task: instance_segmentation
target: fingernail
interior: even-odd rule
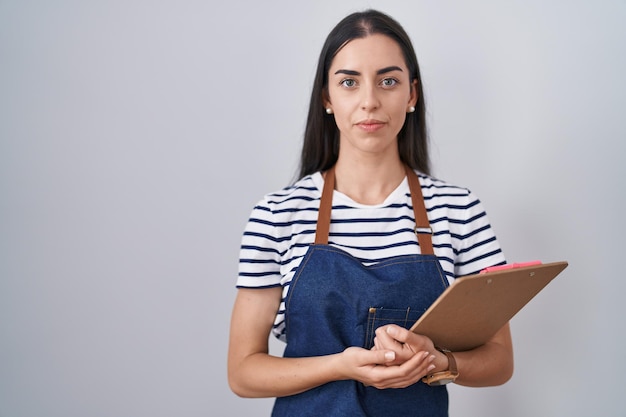
[[[428,371],[430,371],[434,369],[435,367],[434,363],[432,366],[431,364],[428,368]]]
[[[390,326],[386,328],[386,332],[391,335],[394,335],[396,333],[396,329],[394,327]]]
[[[391,351],[385,353],[385,359],[390,360],[394,360],[395,358],[395,352]]]
[[[429,359],[429,362],[431,362],[435,360],[435,355],[431,355]]]

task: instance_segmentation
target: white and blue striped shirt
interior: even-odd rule
[[[280,191],[266,195],[253,209],[242,238],[237,288],[254,288],[283,287],[283,299],[274,324],[274,333],[280,340],[285,340],[284,315],[284,299],[292,279],[310,244],[314,243],[319,204],[324,181],[321,173],[317,172]],[[418,173],[428,217],[433,233],[433,248],[449,281],[456,277],[475,273],[486,267],[505,263],[505,259],[480,201],[470,191]],[[358,259],[365,265],[370,265],[395,256],[420,253],[414,229],[415,223],[408,182],[406,178],[382,204],[371,206],[357,203],[344,194],[334,190],[329,239],[329,244],[342,249]]]

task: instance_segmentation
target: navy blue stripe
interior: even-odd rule
[[[465,235],[451,234],[451,237],[454,239],[463,240],[471,236],[473,236],[486,230],[490,229],[490,225],[486,225],[478,229],[473,230],[469,233]]]
[[[295,220],[288,222],[273,222],[257,218],[250,218],[249,222],[255,223],[262,224],[274,227],[286,227],[294,225],[310,225],[312,224],[314,225],[318,222],[315,220]]]
[[[465,205],[443,204],[434,206],[428,209],[429,212],[432,211],[443,208],[454,209],[462,210],[471,208],[479,204],[479,200],[475,200],[473,201],[466,205]]]
[[[438,259],[441,262],[445,262],[452,265],[453,264],[453,260],[451,258],[447,257],[445,257],[439,256]]]
[[[276,238],[270,235],[254,232],[247,231],[242,235],[247,236],[251,236],[261,238],[272,241],[273,242],[281,242],[287,240],[291,237]]]
[[[461,262],[455,263],[455,266],[464,266],[475,262],[484,259],[501,253],[502,251],[498,249],[491,252],[483,254],[480,256],[473,258],[470,260],[463,262]],[[478,272],[480,271],[475,271]]]
[[[482,212],[470,218],[462,220],[460,219],[452,219],[450,218],[448,219],[450,223],[461,224],[466,225],[464,224],[469,224],[477,220],[486,216],[486,212]]]
[[[272,284],[274,285],[260,286],[251,286],[237,285],[236,288],[241,289],[263,289],[280,287],[282,285],[278,284]]]
[[[297,243],[299,244],[295,244],[291,245],[291,247],[285,251],[280,252],[280,256],[282,257],[286,255],[286,254],[290,249],[297,248],[308,247],[311,245],[308,243]],[[284,264],[288,264],[290,262],[284,262]],[[311,232],[314,233],[314,232],[315,231]]]
[[[273,204],[283,204],[287,202],[294,201],[313,201],[321,199],[318,197],[311,197],[307,196],[295,195],[296,196],[291,196],[287,197],[282,200],[278,201],[274,200],[268,200],[268,203]]]
[[[240,270],[239,275],[241,277],[250,277],[259,278],[268,277],[272,277],[272,278],[276,276],[275,272],[270,273],[266,272],[254,272],[256,273],[248,272],[241,272]]]
[[[407,216],[401,216],[399,217],[392,217],[384,218],[386,217],[358,219],[360,218],[342,219],[331,219],[331,223],[341,224],[354,223],[354,224],[359,223],[390,223],[399,221],[404,220],[414,221],[413,217]]]
[[[303,235],[307,235],[314,234],[316,230],[304,230],[300,233],[294,234],[278,238],[266,234],[254,232],[244,232],[244,236],[251,236],[260,238],[268,240],[274,242],[278,243],[290,240],[295,236]]]
[[[279,254],[277,253],[279,253],[276,249],[272,248],[261,247],[253,245],[241,245],[241,250],[250,250],[262,252]]]
[[[276,209],[272,212],[275,214],[289,213],[302,212],[308,211],[311,212],[319,212],[318,207],[308,207],[304,208],[300,207],[299,207],[294,208]]]
[[[479,247],[496,241],[496,240],[495,236],[492,236],[492,237],[486,240],[477,243],[469,247],[460,250],[456,250],[453,252],[457,255],[464,253],[469,252]]]
[[[256,205],[253,210],[258,211],[264,211],[270,213],[271,213],[271,210],[269,208],[262,206]]]
[[[448,243],[444,244],[433,244],[433,248],[452,248],[452,245]],[[452,261],[449,262],[452,263]]]
[[[241,258],[239,263],[254,264],[279,264],[273,259],[257,259]]]
[[[330,233],[330,236],[339,237],[386,237],[408,232],[413,234],[414,229],[410,228],[404,228],[385,232],[368,232],[370,233],[362,232],[352,232],[334,233]]]

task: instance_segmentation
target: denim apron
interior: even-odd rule
[[[430,228],[417,175],[408,166],[406,169],[416,222],[416,232],[421,254],[397,256],[367,267],[345,251],[328,245],[328,239],[334,182],[334,167],[327,171],[319,209],[315,243],[310,246],[291,283],[285,302],[287,342],[284,357],[303,357],[327,355],[341,352],[351,345],[371,349],[377,327],[392,323],[409,328],[448,286],[448,282],[433,251]],[[271,416],[278,417],[385,416],[422,416],[435,417],[448,415],[448,394],[445,386],[431,387],[419,381],[407,388],[381,390],[352,380],[330,382],[299,394],[277,398]]]

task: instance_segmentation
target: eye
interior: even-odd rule
[[[386,78],[381,81],[381,85],[384,87],[391,87],[395,86],[398,82],[399,81],[394,78]]]
[[[341,81],[340,85],[347,88],[352,88],[356,86],[356,80],[348,78]]]

